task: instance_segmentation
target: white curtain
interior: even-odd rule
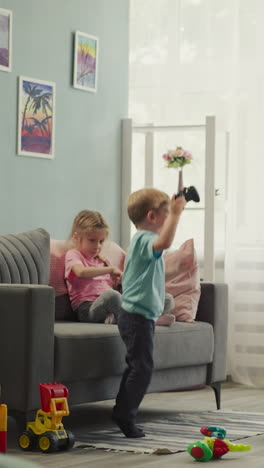
[[[216,159],[216,184],[219,194],[216,200],[217,211],[215,233],[218,267],[216,280],[225,280],[229,286],[229,355],[228,371],[234,381],[264,388],[264,217],[263,213],[264,195],[264,65],[263,54],[264,32],[264,1],[259,0],[130,0],[130,115],[136,123],[173,124],[188,124],[203,123],[206,115],[215,115],[217,120]],[[177,135],[167,134],[155,142],[155,172],[154,183],[164,189],[168,184],[168,178],[161,169],[161,154],[174,145],[181,144],[193,152],[194,159],[192,169],[186,169],[187,186],[191,183],[203,187],[202,172],[204,145],[201,135],[183,132]],[[194,237],[197,249],[202,257],[203,231],[202,211],[189,211],[182,224],[177,241],[182,242],[186,236]],[[133,171],[134,181],[143,180],[140,174],[140,159],[142,155],[137,154]],[[143,142],[136,141],[134,147],[138,153]],[[229,144],[228,159],[226,151],[227,135]]]

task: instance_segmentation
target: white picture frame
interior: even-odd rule
[[[55,111],[56,89],[56,84],[52,82],[20,76],[18,82],[18,122],[17,151],[18,155],[42,158],[53,159],[55,154]]]
[[[12,11],[0,8],[0,71],[11,72],[12,70],[12,29],[13,15]]]
[[[73,87],[82,90],[91,92],[96,93],[97,89],[98,68],[99,50],[99,38],[95,36],[85,33],[78,31],[75,32],[74,49],[74,59],[73,82]]]

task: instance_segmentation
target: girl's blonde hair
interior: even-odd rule
[[[130,194],[128,200],[127,209],[129,218],[133,222],[135,226],[140,225],[145,219],[149,211],[153,210],[157,211],[164,207],[169,205],[170,198],[166,193],[156,189],[152,188],[144,188]]]
[[[76,233],[81,236],[86,234],[88,232],[92,231],[96,229],[105,229],[107,237],[109,233],[109,227],[106,221],[99,211],[83,210],[78,213],[74,219],[71,231],[71,237]]]

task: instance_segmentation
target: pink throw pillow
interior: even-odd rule
[[[65,257],[66,252],[71,246],[69,241],[62,240],[58,240],[50,239],[50,272],[49,285],[55,289],[55,296],[61,296],[67,293],[67,289],[66,284],[64,279]]]
[[[55,289],[55,296],[61,296],[67,293],[67,289],[66,284],[64,279],[65,257],[66,251],[73,247],[70,241],[64,240],[57,240],[51,239],[50,244],[50,272],[49,285]],[[115,242],[109,240],[104,243],[101,253],[101,255],[106,257],[113,266],[115,266],[123,271],[124,267],[125,253]]]
[[[103,244],[102,252],[101,250],[101,255],[109,260],[110,264],[118,268],[122,271],[124,270],[124,265],[126,253],[125,252],[118,244],[112,241],[108,240]]]
[[[170,279],[166,280],[166,292],[173,295],[175,302],[175,309],[171,312],[175,317],[176,321],[193,322],[196,316],[199,301],[201,292],[200,283],[199,265],[198,264],[193,239],[189,239],[182,244],[178,250],[165,254],[164,257],[166,273],[170,275]]]

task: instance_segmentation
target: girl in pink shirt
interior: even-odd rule
[[[71,234],[71,238],[75,248],[67,251],[65,258],[65,278],[72,307],[76,314],[78,321],[85,322],[103,323],[108,321],[116,323],[121,304],[121,294],[112,288],[117,286],[121,280],[122,272],[117,268],[110,265],[108,261],[100,256],[100,253],[104,242],[108,235],[109,231],[108,225],[101,214],[97,211],[83,210],[74,218]]]

